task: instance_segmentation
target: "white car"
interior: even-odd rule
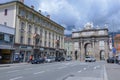
[[[86,56],[85,58],[85,62],[95,62],[97,60],[92,56]]]
[[[55,61],[55,57],[51,56],[49,58],[48,56],[45,60],[45,62],[50,63],[50,62],[54,62]]]

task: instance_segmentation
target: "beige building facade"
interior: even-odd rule
[[[73,60],[74,58],[74,53],[73,50],[74,52],[73,48],[74,50],[72,37],[69,37],[65,36],[64,39],[64,47],[66,52],[66,56],[71,56]]]
[[[65,28],[55,22],[50,19],[50,15],[45,16],[40,13],[42,12],[34,10],[34,6],[29,7],[24,4],[23,2],[17,1],[11,1],[13,2],[9,2],[1,4],[0,5],[0,16],[1,14],[0,24],[2,24],[10,26],[14,28],[15,28],[15,43],[14,47],[16,48],[15,53],[15,55],[19,55],[20,56],[22,61],[27,61],[30,55],[34,55],[35,58],[50,55],[54,56],[58,55],[62,55],[64,52],[64,30]],[[60,53],[56,53],[57,50]]]
[[[72,32],[72,36],[74,47],[74,52],[76,56],[77,59],[84,60],[85,58],[85,56],[92,56],[96,58],[98,60],[104,60],[108,58],[109,49],[108,42],[109,38],[108,33],[108,29],[106,28],[101,28],[103,29],[97,28],[93,28],[93,25],[91,23],[87,23],[84,28],[84,29],[80,31]]]

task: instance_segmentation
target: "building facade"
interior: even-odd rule
[[[119,53],[120,55],[120,34],[116,34],[116,36],[114,38],[114,46],[116,49],[116,57]]]
[[[16,51],[15,49],[15,54],[18,54],[21,59],[21,61],[27,61],[30,55],[34,55],[35,58],[39,57],[46,56],[50,55],[55,56],[59,54],[63,54],[64,52],[64,27],[63,27],[55,22],[51,20],[49,15],[46,16],[42,15],[40,11],[38,11],[34,10],[34,6],[29,7],[24,4],[23,2],[17,1],[11,1],[13,2],[9,2],[1,4],[0,5],[0,16],[1,14],[0,24],[5,24],[14,28],[15,28],[15,45]]]
[[[72,37],[74,44],[74,52],[76,56],[77,59],[84,60],[85,56],[93,56],[98,60],[103,60],[107,58],[108,58],[108,54],[109,50],[108,41],[109,38],[108,33],[108,29],[106,28],[101,29],[99,28],[93,28],[93,25],[91,23],[87,23],[85,26],[85,28],[83,30],[74,32],[72,33]]]
[[[66,51],[66,56],[71,56],[74,60],[74,55],[73,50],[74,52],[73,48],[74,50],[72,37],[69,37],[65,36],[64,39],[64,47]]]
[[[14,51],[15,50],[13,46],[14,46],[14,30],[16,29],[3,25],[0,24],[0,64],[5,63],[11,63],[13,59],[13,55]]]

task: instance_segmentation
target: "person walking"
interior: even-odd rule
[[[33,55],[30,55],[29,60],[30,63],[33,59]]]

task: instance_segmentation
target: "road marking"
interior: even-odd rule
[[[82,70],[78,71],[78,73],[82,72],[80,71]]]
[[[35,74],[45,73],[44,72],[46,71],[42,71],[34,73]]]
[[[97,67],[94,67],[95,70]]]
[[[59,69],[62,69],[67,67],[65,66],[61,67],[57,68]]]
[[[95,66],[94,69],[96,69],[100,67],[99,65],[97,66]]]
[[[103,71],[104,69],[104,80],[108,80],[106,69],[104,64],[103,68],[104,66]]]
[[[6,73],[10,73],[19,71],[21,70],[16,70],[12,71],[9,71]]]
[[[100,68],[100,65],[97,65],[99,66],[95,66],[98,68]]]
[[[83,69],[86,70],[86,68]]]
[[[74,65],[71,65],[71,67],[76,66],[76,64],[72,64]]]
[[[15,80],[23,78],[24,77],[20,76],[18,77],[16,77],[8,80]]]
[[[25,70],[29,70],[34,68],[26,68],[28,69],[23,69]]]

